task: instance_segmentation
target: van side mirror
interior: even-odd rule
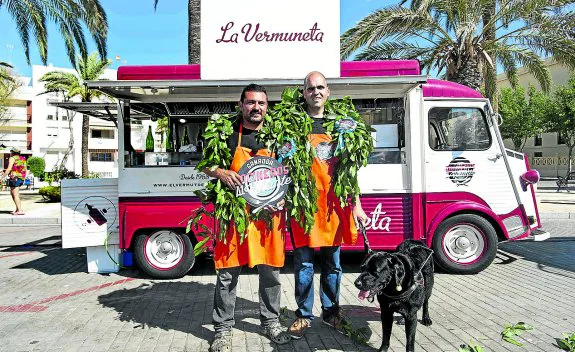
[[[520,176],[520,181],[523,191],[527,191],[527,185],[532,184],[534,184],[538,182],[540,178],[539,172],[536,170],[532,169],[532,170],[527,171]]]

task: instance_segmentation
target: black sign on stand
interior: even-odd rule
[[[283,199],[292,180],[289,174],[289,170],[275,159],[270,157],[261,156],[257,156],[248,160],[240,169],[238,173],[242,179],[242,185],[236,188],[236,196],[240,196],[245,198],[248,204],[252,206],[252,212],[256,212],[268,205],[274,206]]]

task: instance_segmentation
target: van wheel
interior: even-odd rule
[[[483,270],[489,266],[496,256],[498,239],[495,230],[489,221],[480,216],[471,214],[463,214],[451,217],[443,221],[436,230],[433,237],[432,246],[435,253],[435,261],[441,268],[450,273],[461,274],[474,274]]]
[[[177,232],[173,230],[163,229],[146,234],[142,234],[137,237],[135,243],[135,260],[140,269],[148,275],[156,278],[167,279],[181,278],[191,269],[195,261],[193,246],[190,237],[182,233]]]

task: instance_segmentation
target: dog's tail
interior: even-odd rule
[[[363,237],[364,242],[364,246],[365,254],[366,256],[372,253],[373,252],[371,248],[370,247],[369,241],[367,237],[365,226],[360,222],[359,224],[359,228],[361,233]]]

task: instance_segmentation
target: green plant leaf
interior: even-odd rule
[[[520,347],[524,345],[523,344],[517,341],[510,337],[504,336],[506,337],[503,337],[504,340],[510,343]]]

